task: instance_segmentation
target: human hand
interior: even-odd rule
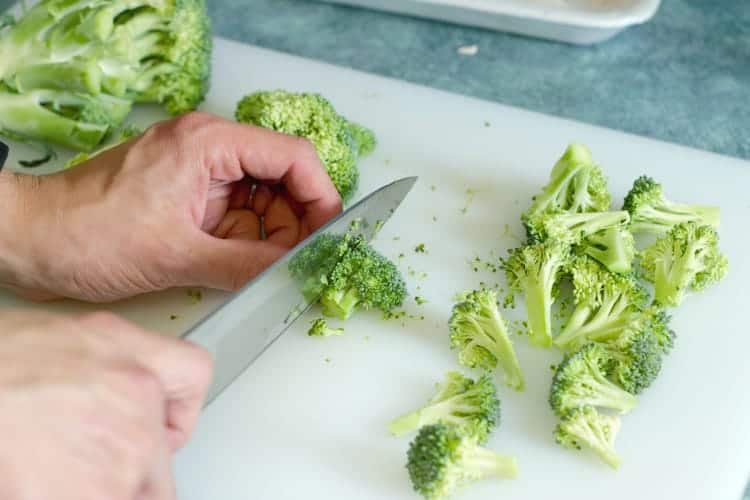
[[[0,498],[16,500],[54,499],[61,500],[174,500],[176,494],[170,465],[173,452],[185,444],[193,430],[211,377],[211,362],[208,354],[196,346],[174,338],[148,333],[108,313],[72,318],[33,313],[4,313],[0,321],[0,427],[3,431],[3,444],[0,448]]]
[[[0,282],[27,297],[39,300],[66,297],[95,302],[111,301],[143,293],[179,286],[202,286],[232,290],[240,287],[341,210],[341,200],[312,147],[306,140],[223,120],[206,114],[194,113],[153,126],[142,135],[65,172],[42,178],[18,177],[0,184],[21,193],[5,197],[6,221],[13,221],[12,227],[0,228]],[[261,220],[266,238],[260,241]]]

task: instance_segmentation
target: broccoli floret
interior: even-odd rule
[[[640,176],[634,183],[624,201],[623,209],[628,211],[631,216],[631,228],[633,232],[662,233],[669,231],[675,225],[688,222],[695,222],[702,225],[719,226],[720,216],[720,209],[716,207],[684,204],[672,202],[664,196],[661,184],[646,176]]]
[[[21,135],[29,140],[46,141],[80,150],[91,151],[105,139],[109,131],[121,124],[134,101],[162,103],[173,115],[191,110],[201,102],[208,88],[210,72],[211,34],[204,0],[146,0],[93,2],[81,0],[43,0],[33,7],[16,23],[3,31],[0,40],[0,79],[3,83],[0,106],[4,110],[0,130],[7,135]]]
[[[302,285],[302,291],[308,300],[319,299],[324,315],[341,319],[347,319],[358,309],[379,309],[386,314],[402,304],[406,296],[406,286],[400,271],[392,262],[372,248],[361,235],[334,235],[326,234],[294,256],[289,265],[290,272]]]
[[[463,366],[493,370],[499,364],[503,369],[506,385],[520,391],[524,389],[524,379],[506,324],[498,309],[496,292],[488,288],[474,291],[465,292],[459,296],[459,302],[454,306],[449,323],[451,349],[459,349],[459,361]]]
[[[517,460],[513,457],[500,455],[479,445],[476,440],[468,436],[455,426],[443,423],[439,423],[422,427],[408,450],[407,469],[415,491],[428,500],[440,500],[446,498],[459,488],[471,482],[493,477],[506,478],[516,478],[518,473]]]
[[[632,264],[636,253],[635,244],[633,236],[627,228],[623,227],[612,227],[588,236],[578,248],[578,252],[589,256],[596,260],[606,267],[610,271],[616,273],[630,273],[632,270]]]
[[[506,274],[511,294],[516,293],[524,293],[531,343],[541,347],[549,347],[551,343],[551,308],[555,298],[557,283],[562,270],[567,264],[570,258],[570,247],[562,243],[550,240],[542,243],[520,247],[510,251],[509,257],[501,261]]]
[[[357,189],[359,178],[357,163],[358,158],[371,152],[375,145],[375,137],[372,132],[361,126],[350,122],[338,113],[330,102],[319,94],[307,93],[294,93],[281,90],[259,92],[245,96],[238,104],[235,113],[236,121],[255,125],[308,139],[314,146],[332,181],[344,201],[349,200]]]
[[[558,240],[572,245],[581,243],[584,239],[606,229],[619,227],[623,227],[629,220],[629,215],[627,211],[573,213],[567,212],[553,211],[551,212],[544,212],[528,218],[524,222],[526,226],[527,234],[530,242],[540,242],[549,239]]]
[[[457,371],[451,371],[446,374],[445,380],[439,385],[437,393],[424,407],[400,417],[390,423],[389,429],[392,434],[399,436],[418,429],[426,425],[442,422],[458,426],[480,444],[485,443],[493,429],[499,424],[500,416],[500,403],[494,383],[488,375],[481,376],[476,382]]]
[[[545,212],[568,212],[573,213],[596,212],[604,212],[610,208],[611,196],[607,188],[607,181],[600,167],[594,163],[590,151],[585,146],[578,144],[571,144],[554,166],[550,174],[550,181],[543,189],[541,193],[535,196],[532,204],[522,217],[525,221]]]
[[[616,438],[621,425],[619,417],[601,414],[594,408],[590,406],[573,409],[562,418],[555,431],[555,438],[557,443],[567,448],[580,450],[583,444],[592,450],[607,464],[617,470],[621,461],[614,447]]]
[[[322,318],[319,318],[312,321],[308,332],[308,336],[319,337],[338,336],[344,333],[344,328],[335,328],[329,327],[326,320]]]
[[[718,244],[719,238],[717,233],[712,227],[691,222],[679,224],[674,227],[643,252],[641,263],[646,278],[655,284],[655,301],[663,306],[679,306],[688,290],[699,291],[714,283],[719,282],[728,272],[728,260],[721,252]]]
[[[598,344],[605,350],[610,362],[606,369],[610,379],[631,394],[638,394],[651,385],[658,375],[661,369],[664,351],[656,335],[650,326],[643,326],[637,322],[632,328],[626,328],[616,339]]]
[[[625,413],[633,409],[637,403],[636,397],[613,383],[605,376],[611,360],[604,349],[593,343],[589,343],[573,354],[566,357],[558,366],[552,382],[549,401],[553,411],[562,418],[569,410],[585,406],[601,407]]]
[[[648,294],[633,275],[618,275],[610,273],[597,262],[587,257],[580,257],[574,260],[569,270],[572,276],[574,297],[576,304],[571,315],[553,342],[558,347],[568,352],[572,352],[590,340],[605,340],[617,336],[641,316],[648,300]]]

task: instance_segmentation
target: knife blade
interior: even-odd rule
[[[299,252],[322,235],[352,233],[352,227],[369,242],[395,211],[416,182],[417,177],[408,177],[393,182],[375,191],[345,211],[307,238],[270,267],[247,284],[211,313],[185,333],[184,338],[207,349],[214,356],[214,375],[206,400],[206,406],[211,402],[277,340],[297,318],[305,312],[315,300],[309,300],[302,294],[299,283],[289,274],[288,264]]]

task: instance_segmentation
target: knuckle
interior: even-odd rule
[[[193,135],[200,130],[215,123],[216,119],[212,116],[206,113],[194,111],[175,118],[171,121],[172,131],[178,137],[192,136]]]
[[[125,397],[129,400],[140,401],[148,404],[159,403],[163,398],[163,389],[159,380],[151,371],[140,365],[133,363],[120,367],[118,371],[119,379],[119,387]]]

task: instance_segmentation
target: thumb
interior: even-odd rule
[[[220,239],[199,231],[191,245],[191,262],[185,271],[184,280],[179,280],[181,286],[203,286],[211,288],[226,290],[236,290],[240,288],[251,279],[263,271],[285,254],[287,249],[267,241],[256,241],[241,239]]]

